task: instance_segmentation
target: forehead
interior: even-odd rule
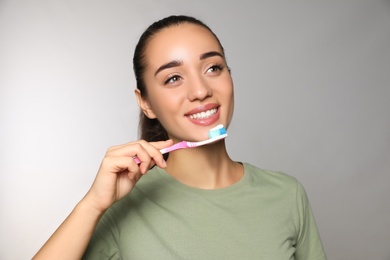
[[[145,57],[149,65],[157,61],[163,59],[181,59],[183,55],[193,54],[199,57],[200,54],[211,51],[218,51],[222,53],[222,50],[215,36],[206,28],[196,24],[185,23],[173,26],[163,29],[154,35],[150,40],[146,48]]]

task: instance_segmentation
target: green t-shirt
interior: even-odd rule
[[[206,190],[189,187],[179,182],[162,169],[155,167],[146,174],[129,194],[110,208],[100,220],[83,259],[220,259],[255,259],[286,260],[292,259],[321,260],[326,258],[308,200],[305,191],[296,179],[282,173],[262,170],[244,162],[244,176],[237,182],[229,187],[212,190]]]

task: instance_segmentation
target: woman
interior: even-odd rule
[[[135,92],[141,110],[140,125],[142,140],[110,148],[107,152],[92,187],[64,222],[37,254],[35,258],[62,259],[77,259],[82,257],[86,259],[308,259],[326,259],[311,210],[303,188],[295,179],[284,174],[259,169],[249,164],[232,161],[227,152],[224,140],[201,147],[174,151],[165,157],[158,151],[182,140],[197,141],[208,139],[209,130],[219,124],[228,127],[232,118],[234,105],[233,84],[223,48],[215,34],[203,22],[187,16],[170,16],[151,25],[140,38],[133,59],[137,85]],[[139,157],[140,164],[135,163],[134,156]]]

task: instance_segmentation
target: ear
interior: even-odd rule
[[[143,112],[147,117],[151,119],[155,119],[157,117],[153,111],[148,100],[146,98],[142,97],[141,93],[139,89],[135,89],[135,93],[137,100],[138,105]]]

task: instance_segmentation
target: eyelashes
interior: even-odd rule
[[[212,66],[206,71],[209,72],[213,72],[211,73],[215,72],[222,71],[224,67],[223,66],[222,64],[217,64]]]
[[[181,76],[179,75],[172,75],[174,76],[170,76],[165,82],[164,80],[164,85],[166,85],[170,83],[174,83],[180,80],[181,78]]]
[[[225,69],[225,66],[222,64],[215,64],[211,66],[206,70],[206,74],[213,76],[218,75]],[[165,85],[171,84],[175,84],[184,78],[179,74],[174,74],[172,75],[168,75],[168,78],[162,83]],[[230,73],[230,69],[228,67],[228,69]]]

